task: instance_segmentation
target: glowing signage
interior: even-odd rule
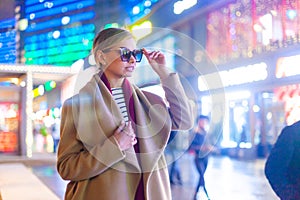
[[[39,12],[40,9],[44,9],[46,8],[42,5],[37,5],[30,7],[26,7],[27,11],[26,18],[30,19],[31,20],[40,18],[45,17],[51,15],[59,14],[63,12],[64,13],[68,11],[69,12],[75,10],[76,10],[79,8],[84,8],[89,6],[93,6],[95,3],[95,1],[93,0],[86,0],[79,3],[78,2],[74,3],[70,3],[69,5],[65,5],[59,6],[58,5],[67,3],[66,2],[66,0],[64,1],[59,1],[55,3],[55,7],[54,7],[50,9]],[[71,2],[74,0],[70,1]]]
[[[188,9],[196,5],[197,4],[197,0],[181,0],[183,1],[178,1],[174,3],[174,7],[173,12],[176,14],[181,14],[183,11]]]
[[[149,21],[144,21],[143,23],[136,25],[132,26],[131,30],[133,35],[135,36],[137,40],[138,40],[148,35],[152,32],[152,23]]]
[[[30,24],[26,30],[26,32],[29,32],[41,30],[48,28],[60,26],[64,25],[62,19],[60,18],[55,18],[57,19],[50,20],[43,22],[37,24],[35,23]],[[92,11],[88,11],[90,12],[86,12],[70,16],[70,23],[80,22],[80,21],[92,19],[95,15],[96,14]]]
[[[15,63],[16,57],[16,30],[12,28],[15,26],[16,20],[14,19],[7,19],[5,20],[0,20],[0,63]]]
[[[268,75],[267,68],[267,64],[263,62],[255,64],[244,66],[228,70],[213,73],[204,75],[198,77],[198,89],[201,91],[205,91],[214,89],[218,89],[224,87],[232,86],[242,84],[255,82],[264,80],[266,79]],[[221,80],[222,81],[217,81],[217,80]]]
[[[300,55],[296,55],[296,56],[285,57],[279,58],[276,64],[276,78],[280,78],[287,77],[291,76],[298,75],[300,74],[299,61],[300,63]]]
[[[45,1],[29,0],[25,0],[25,14],[28,24],[24,30],[24,38],[25,42],[24,47],[24,53],[25,63],[30,65],[34,64],[64,66],[70,66],[74,61],[85,57],[89,54],[92,47],[92,42],[95,35],[95,25],[90,22],[95,16],[94,7],[96,0],[87,0],[83,1],[79,0],[66,0],[62,1],[58,0]]]

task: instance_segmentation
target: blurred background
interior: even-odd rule
[[[204,0],[200,1],[194,0],[114,0],[110,1],[98,0],[67,0],[63,1],[53,0],[0,0],[0,7],[0,154],[31,155],[35,152],[54,152],[51,133],[59,123],[61,106],[65,99],[73,95],[78,72],[94,65],[90,56],[93,38],[99,30],[111,27],[125,27],[132,31],[142,45],[166,50],[170,67],[184,77],[183,83],[190,88],[187,93],[198,105],[198,113],[211,115],[212,109],[218,102],[212,101],[211,94],[220,90],[226,94],[224,109],[220,117],[212,121],[211,127],[223,127],[212,132],[218,139],[217,146],[221,149],[221,153],[233,157],[258,158],[267,156],[270,148],[276,140],[283,126],[299,120],[300,105],[299,101],[300,93],[299,80],[300,68],[296,66],[300,59],[299,51],[300,37],[299,33],[300,27],[300,2],[296,0]],[[135,83],[140,86],[152,86],[158,83],[158,79],[149,69],[140,67],[136,71],[134,78]],[[208,78],[217,71],[223,86],[207,85]]]

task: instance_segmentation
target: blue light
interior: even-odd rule
[[[16,33],[16,32],[14,29],[13,31],[9,31],[1,33],[0,34],[0,42],[4,43],[7,42],[11,41],[15,41]]]
[[[3,28],[5,32],[0,32],[0,63],[15,63],[16,57],[16,30],[8,30],[11,28],[15,26],[15,19],[8,19],[0,21],[0,29]]]
[[[139,14],[141,10],[139,6],[134,6],[132,10],[132,13],[135,15]]]
[[[92,32],[93,33],[95,29],[95,25],[93,24],[87,24],[85,25],[79,26],[71,28],[63,29],[59,30],[61,31],[61,37],[64,37],[69,38],[69,36],[76,35],[77,35],[80,33],[88,33]],[[26,37],[25,42],[27,44],[41,42],[45,40],[41,40],[38,38],[47,38],[47,40],[52,39],[53,37],[53,32],[49,32],[41,34],[30,36],[31,37]],[[42,35],[44,36],[41,36]]]
[[[288,18],[291,20],[295,19],[295,18],[297,15],[297,11],[295,10],[287,10],[287,14],[286,12]]]
[[[40,4],[30,6],[26,6],[25,12],[26,14],[29,13],[36,12],[41,10],[50,9],[45,7],[44,2],[42,3],[38,3]],[[82,1],[77,0],[73,1],[75,0],[65,0],[63,1],[59,0],[55,0],[51,2],[55,5],[53,6],[56,7],[60,5],[66,4],[72,2],[81,2],[82,4]],[[27,3],[28,0],[26,1],[26,5]],[[52,10],[53,8],[53,7],[51,8]]]
[[[13,44],[13,46],[6,45],[0,49],[0,54],[7,54],[9,51],[11,54],[15,54],[15,52],[16,48],[15,50],[15,44]]]
[[[31,19],[31,20],[40,18],[53,15],[64,13],[67,11],[79,10],[78,9],[78,4],[80,3],[76,2],[78,3],[68,4],[70,5],[65,5],[58,7],[54,7],[50,9],[44,10],[34,13],[30,13],[26,14],[26,18]],[[95,4],[95,1],[93,0],[86,0],[81,2],[83,8],[91,6]],[[33,18],[29,17],[33,14],[34,14],[34,16]],[[66,10],[65,12],[62,10]]]
[[[74,43],[82,43],[83,38],[84,39],[86,40],[92,41],[94,37],[94,33],[88,33],[86,34],[76,35],[71,37],[65,38],[55,39],[50,39],[44,42],[34,43],[30,44],[26,44],[24,48],[26,52],[27,51],[34,51],[38,49],[43,49],[42,47],[48,48],[57,47]]]
[[[13,19],[8,19],[0,21],[0,29],[5,28],[10,28],[15,26],[16,21],[13,17]]]
[[[13,84],[10,82],[0,82],[0,86],[6,86],[4,87],[10,86]],[[1,60],[0,59],[0,61],[1,61]]]
[[[0,63],[15,63],[16,57],[15,55],[5,54],[7,55],[2,54],[0,57]]]
[[[63,25],[61,21],[61,18],[57,18],[57,19],[50,20],[45,22],[33,24],[29,25],[27,29],[26,28],[26,32],[30,32],[42,30],[48,28],[52,28],[56,27],[61,26]],[[96,14],[92,11],[88,11],[90,12],[86,12],[71,16],[70,17],[70,24],[76,22],[80,22],[80,21],[92,19],[95,15]]]
[[[35,4],[43,3],[44,0],[26,0],[25,3],[26,7],[27,6]]]
[[[70,17],[68,16],[64,16],[62,19],[62,23],[63,25],[67,25],[70,21]]]
[[[146,7],[150,7],[152,4],[153,3],[149,0],[146,0],[144,3],[145,8]]]
[[[125,18],[126,23],[131,24],[135,23],[135,22],[149,14],[151,12],[151,8],[154,4],[158,2],[158,0],[149,0],[137,1],[133,1],[130,3],[127,1],[123,1],[121,0],[122,4],[124,4],[125,10],[128,10],[128,16],[129,16],[126,20]]]

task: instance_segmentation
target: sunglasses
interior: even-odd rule
[[[143,54],[143,53],[142,49],[137,49],[130,51],[128,48],[124,47],[120,47],[119,50],[115,50],[107,49],[102,51],[104,52],[115,51],[119,51],[120,53],[121,60],[124,62],[129,62],[132,55],[135,58],[136,62],[141,62]]]

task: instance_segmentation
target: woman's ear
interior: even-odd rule
[[[97,61],[100,65],[106,65],[106,62],[104,53],[100,50],[98,50],[96,55]]]

